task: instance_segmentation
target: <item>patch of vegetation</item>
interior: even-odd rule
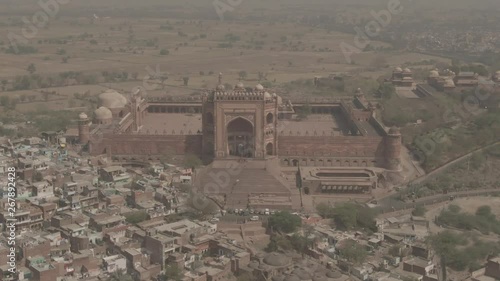
[[[341,258],[342,258],[348,262],[353,265],[360,265],[365,262],[366,259],[368,255],[366,248],[362,245],[353,240],[348,240],[339,250],[339,254]],[[350,265],[348,271],[351,272],[352,265],[351,267]]]
[[[412,215],[415,216],[421,217],[424,216],[427,211],[425,207],[423,205],[419,205],[412,211]]]
[[[346,203],[336,204],[333,208],[323,203],[318,205],[317,208],[318,214],[324,218],[329,218],[333,219],[337,228],[345,230],[351,230],[358,229],[373,232],[377,232],[376,220],[375,222],[376,215],[375,211],[367,207],[352,203]]]
[[[301,218],[286,211],[281,211],[276,213],[269,217],[268,223],[268,227],[275,231],[286,233],[291,233],[296,231],[298,227],[300,227],[302,223]]]
[[[38,49],[32,46],[26,45],[19,45],[21,46],[17,46],[17,48],[13,47],[14,46],[9,46],[9,48],[7,48],[5,52],[8,54],[22,55],[25,54],[33,54],[38,52]]]
[[[168,55],[170,53],[169,50],[164,48],[165,49],[161,49],[159,54],[163,56],[166,55]]]
[[[470,240],[462,234],[456,234],[447,230],[429,237],[429,241],[435,251],[441,258],[441,264],[444,268],[448,266],[453,269],[459,271],[467,270],[472,271],[479,269],[483,261],[489,256],[495,256],[500,254],[500,242],[487,242],[476,239]],[[442,270],[443,274],[446,274],[446,270]]]
[[[202,165],[203,163],[201,159],[197,156],[193,154],[187,154],[184,159],[184,167],[189,168],[196,168]]]
[[[135,224],[139,223],[148,219],[148,215],[147,212],[143,211],[138,211],[133,213],[125,215],[126,220],[128,223]]]
[[[492,212],[490,206],[485,205],[478,208],[475,214],[471,214],[464,212],[457,211],[456,207],[453,209],[443,210],[437,218],[436,220],[436,224],[444,226],[448,226],[464,230],[477,230],[484,234],[488,234],[492,232],[500,235],[500,222]]]
[[[72,124],[76,119],[77,121],[78,114],[77,112],[60,110],[61,111],[57,111],[40,110],[35,112],[28,114],[29,118],[28,119],[34,123],[35,128],[39,131],[57,131],[64,130]]]

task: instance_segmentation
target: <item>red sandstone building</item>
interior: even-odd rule
[[[92,120],[85,114],[80,114],[79,127],[80,141],[92,155],[106,155],[116,161],[144,161],[159,160],[164,155],[176,155],[195,154],[207,162],[213,162],[212,169],[216,172],[226,160],[252,161],[248,167],[255,170],[243,174],[232,183],[234,190],[236,181],[245,191],[234,205],[242,205],[256,194],[262,195],[273,189],[276,196],[286,198],[290,194],[288,188],[282,189],[283,183],[266,175],[271,172],[271,163],[279,169],[290,167],[327,167],[331,170],[348,170],[347,173],[361,175],[366,168],[378,175],[381,171],[398,172],[400,168],[401,135],[398,129],[387,130],[376,118],[374,106],[359,95],[352,99],[306,99],[286,100],[258,85],[253,88],[247,88],[240,82],[232,89],[225,89],[220,78],[219,86],[197,97],[180,100],[156,98],[145,99],[138,90],[128,100],[117,92],[108,91],[100,95],[101,107],[95,111]],[[377,176],[368,175],[357,184],[347,184],[345,178],[316,179],[324,188],[313,188],[311,192],[336,192],[337,190],[370,193],[370,189],[376,187]],[[300,119],[297,113],[306,108],[311,111],[309,117]],[[254,199],[254,204],[261,206],[269,204],[266,198]],[[249,181],[260,180],[269,182],[244,185],[246,176]],[[411,72],[401,71],[401,78],[411,77]],[[227,194],[226,185],[218,193]]]

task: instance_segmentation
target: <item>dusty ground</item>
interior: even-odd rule
[[[500,217],[500,197],[472,197],[468,198],[462,198],[453,200],[442,204],[436,205],[432,208],[428,207],[425,216],[430,222],[430,232],[434,233],[446,230],[445,228],[442,228],[434,224],[433,221],[440,213],[444,209],[448,208],[449,205],[452,204],[460,206],[462,212],[465,212],[474,214],[478,207],[486,205],[490,206],[493,214],[498,218]],[[498,241],[499,236],[494,234],[486,235],[482,234],[477,231],[473,231],[471,232],[479,238],[494,241]]]
[[[126,6],[121,0],[119,7],[127,7],[130,11],[126,13],[120,10],[109,9],[108,5],[115,0],[72,2],[61,7],[61,13],[55,18],[51,18],[48,28],[39,29],[30,43],[39,50],[36,54],[14,55],[0,51],[0,80],[8,80],[7,90],[16,76],[28,75],[27,68],[32,62],[36,67],[35,75],[56,75],[62,72],[75,71],[101,76],[101,71],[137,73],[137,77],[124,82],[108,83],[99,82],[95,85],[73,86],[47,89],[65,97],[72,97],[75,93],[95,95],[107,88],[113,88],[127,93],[134,87],[142,85],[143,78],[148,74],[147,66],[154,70],[158,64],[161,72],[167,72],[169,77],[164,87],[150,92],[151,96],[172,95],[188,95],[203,88],[216,86],[218,72],[224,73],[224,82],[234,84],[239,78],[239,71],[247,71],[244,84],[251,87],[258,83],[258,72],[267,73],[267,81],[277,85],[298,79],[311,79],[315,76],[326,76],[332,73],[348,72],[371,79],[390,73],[391,68],[372,69],[370,65],[376,57],[383,56],[390,66],[429,59],[442,60],[428,55],[387,51],[381,52],[366,52],[353,55],[354,64],[349,64],[341,50],[340,42],[353,42],[354,35],[280,20],[281,16],[288,16],[292,10],[300,10],[301,15],[316,15],[327,6],[331,5],[330,1],[320,1],[312,6],[306,1],[279,1],[273,4],[266,1],[247,1],[225,16],[232,17],[255,15],[258,19],[243,21],[220,21],[209,2],[197,1],[163,1],[149,0],[145,3],[128,1]],[[23,16],[32,14],[40,8],[31,1],[21,1],[14,3],[0,4],[0,28],[0,34],[20,33],[22,25],[10,23]],[[19,105],[19,110],[24,112],[43,107],[54,110],[81,105],[73,103],[56,102],[52,104]],[[346,18],[369,14],[370,8],[351,7],[341,12]],[[227,36],[234,37],[231,48],[220,47],[221,43],[227,43]],[[0,92],[0,95],[21,96],[22,92]],[[0,47],[8,48],[8,38],[2,37]],[[386,43],[372,40],[371,45],[388,47]],[[45,102],[40,96],[40,91],[29,91],[37,96],[37,102]],[[190,77],[189,86],[184,88],[182,79],[186,76]],[[160,49],[169,49],[169,55],[160,55]],[[64,56],[70,57],[66,64],[62,60]],[[66,54],[57,54],[60,49],[65,50]],[[94,13],[100,18],[94,21]],[[56,41],[67,40],[64,44]]]

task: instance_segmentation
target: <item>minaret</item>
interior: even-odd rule
[[[133,131],[135,132],[139,131],[142,126],[142,111],[141,113],[142,98],[140,90],[138,89],[132,94],[130,102],[131,112],[133,120]]]
[[[90,138],[90,125],[88,117],[85,113],[81,113],[79,116],[78,126],[79,134],[79,143],[84,145],[88,143]]]
[[[218,85],[222,85],[222,81],[223,75],[222,73],[219,73],[218,84]]]

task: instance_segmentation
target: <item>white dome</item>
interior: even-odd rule
[[[111,110],[105,107],[102,106],[100,107],[94,111],[94,113],[96,117],[96,119],[101,120],[111,119],[112,118],[112,114]]]
[[[394,70],[394,72],[402,72],[403,71],[401,67],[396,67]]]
[[[81,120],[86,119],[88,118],[87,114],[86,114],[82,112],[82,113],[79,114],[79,119],[83,119]]]
[[[495,72],[496,75],[500,75],[500,70],[498,71]]]
[[[411,70],[408,68],[406,68],[402,71],[405,73],[411,73]]]
[[[272,99],[272,95],[270,93],[266,92],[264,94],[264,98],[267,99]]]
[[[432,70],[431,72],[430,70],[429,77],[439,77],[439,75],[438,71],[434,70]]]
[[[235,86],[235,89],[241,89],[239,90],[244,89],[244,84],[242,82],[238,82]]]
[[[112,109],[117,108],[124,108],[128,101],[125,97],[116,91],[111,89],[110,89],[99,95],[99,99],[102,106]]]
[[[261,84],[257,84],[255,87],[256,90],[260,91],[264,90],[264,88]]]

